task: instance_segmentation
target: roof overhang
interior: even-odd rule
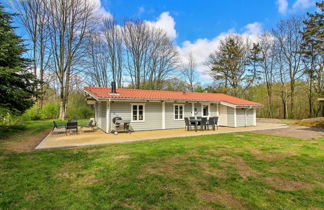
[[[109,101],[107,100],[114,102],[112,101],[119,102],[135,102],[133,101],[140,102],[160,102],[165,101],[163,102],[168,102],[195,103],[205,102],[206,103],[215,103],[234,108],[251,108],[262,107],[261,103],[259,106],[258,104],[254,105],[240,105],[228,103],[223,101],[209,100],[197,100],[185,99],[187,100],[181,99],[166,99],[146,98],[127,98],[117,97],[119,98],[114,97],[108,98],[110,97],[99,97],[88,91],[89,90],[84,89],[84,92],[92,98],[86,100],[93,101],[93,99],[96,101]],[[93,102],[90,102],[90,104],[93,104]]]

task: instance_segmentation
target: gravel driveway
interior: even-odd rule
[[[315,138],[324,137],[324,129],[320,128],[309,127],[301,126],[291,126],[287,128],[283,128],[268,130],[264,130],[256,131],[253,133],[270,134],[270,135],[283,136],[292,137],[304,139],[308,139]]]

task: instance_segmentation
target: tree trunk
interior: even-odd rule
[[[290,97],[291,95],[290,102],[290,117],[293,118],[295,117],[294,110],[294,105],[295,89],[295,81],[292,79],[290,83],[290,92],[291,90]]]
[[[312,82],[313,84],[312,79],[312,75],[310,75],[309,88],[309,118],[312,118],[313,116],[313,99],[312,94],[313,96],[312,89]]]

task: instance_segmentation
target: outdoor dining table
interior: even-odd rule
[[[195,126],[195,132],[197,132],[197,128],[201,121],[201,118],[196,118],[198,119],[188,119],[190,120],[190,124],[194,124]]]

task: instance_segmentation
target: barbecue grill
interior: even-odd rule
[[[130,125],[130,120],[124,120],[120,117],[115,117],[112,119],[113,125],[114,123],[114,128],[112,132],[113,133],[117,135],[119,131],[120,132],[124,132],[129,133],[131,132]]]

